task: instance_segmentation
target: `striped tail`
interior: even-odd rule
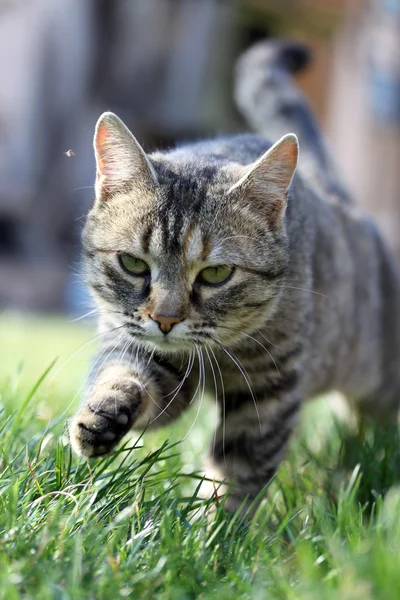
[[[260,42],[245,52],[239,59],[236,66],[235,89],[235,98],[238,108],[254,131],[274,141],[289,132],[294,132],[298,136],[300,145],[300,168],[304,175],[315,184],[325,193],[333,194],[344,202],[351,202],[350,197],[344,185],[337,174],[337,169],[326,143],[306,99],[293,83],[291,75],[302,70],[311,62],[311,53],[308,47],[298,42],[281,40],[270,40]]]

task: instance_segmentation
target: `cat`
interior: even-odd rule
[[[168,424],[190,406],[194,398],[208,392],[217,397],[221,414],[211,458],[217,473],[230,485],[225,507],[230,510],[253,500],[274,474],[284,455],[304,401],[329,390],[339,390],[366,415],[383,423],[396,421],[400,397],[400,277],[396,264],[372,221],[356,206],[338,176],[336,168],[304,98],[291,82],[291,74],[309,62],[306,51],[295,43],[268,41],[251,48],[238,62],[235,94],[239,108],[263,135],[244,134],[198,142],[147,155],[123,122],[112,113],[104,113],[97,123],[94,140],[97,169],[94,205],[88,216],[83,235],[86,278],[99,307],[101,348],[96,369],[81,407],[69,423],[72,449],[80,456],[96,457],[110,452],[131,428],[153,427]],[[278,140],[272,145],[265,136],[269,129]],[[298,138],[290,130],[298,133],[302,156],[298,161]]]

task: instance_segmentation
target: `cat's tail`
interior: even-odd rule
[[[292,81],[292,74],[301,71],[310,63],[312,57],[308,46],[298,42],[278,39],[259,42],[244,53],[239,59],[236,66],[235,89],[236,104],[250,126],[258,133],[274,142],[286,133],[293,132],[298,136],[300,148],[300,167],[305,175],[309,178],[325,192],[331,193],[345,201],[349,201],[350,197],[339,177],[330,152],[305,97]]]

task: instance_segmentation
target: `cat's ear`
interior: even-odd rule
[[[152,187],[157,183],[156,174],[146,154],[136,139],[122,121],[114,113],[106,112],[101,115],[96,125],[94,140],[94,148],[97,172],[96,179],[96,196],[98,200],[106,200],[129,184],[147,187]]]
[[[229,190],[242,189],[244,194],[252,203],[259,210],[266,216],[270,226],[282,224],[287,201],[288,191],[297,166],[298,156],[298,140],[295,134],[287,134],[277,142],[255,162],[248,167],[243,168],[244,172],[237,183]]]

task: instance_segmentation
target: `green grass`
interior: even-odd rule
[[[112,456],[89,463],[72,457],[64,431],[66,416],[73,412],[91,344],[60,368],[70,355],[95,334],[90,328],[57,320],[23,319],[8,314],[0,320],[0,396],[2,411],[0,418],[0,599],[115,599],[120,598],[161,599],[224,598],[281,599],[399,600],[400,594],[400,458],[398,435],[369,430],[362,441],[334,419],[324,400],[307,406],[296,438],[292,442],[289,455],[268,490],[253,521],[236,515],[228,517],[212,502],[198,499],[200,458],[211,435],[210,424],[215,416],[212,404],[205,404],[196,425],[186,440],[180,443],[196,417],[197,408],[173,428],[130,440]],[[58,355],[59,359],[44,378],[45,371]]]

